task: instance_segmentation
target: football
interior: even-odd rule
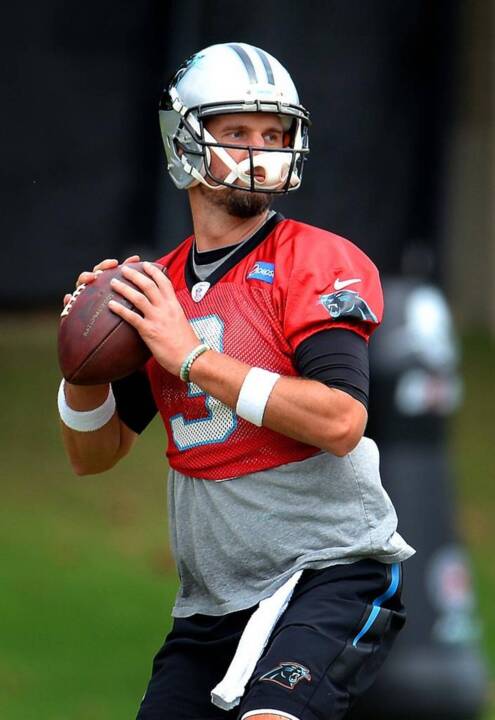
[[[123,378],[141,367],[150,356],[150,352],[136,330],[108,308],[109,301],[114,300],[134,310],[130,302],[112,289],[111,280],[115,277],[125,283],[134,287],[132,283],[124,278],[121,272],[121,265],[111,269],[103,271],[93,282],[87,285],[82,284],[74,292],[71,299],[61,314],[58,335],[58,354],[60,368],[66,381],[78,385],[91,385],[102,384]],[[142,262],[128,263],[128,266],[144,274]],[[164,273],[166,268],[155,263]]]

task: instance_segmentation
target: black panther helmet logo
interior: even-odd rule
[[[320,302],[334,319],[344,316],[376,323],[378,323],[377,318],[368,305],[360,296],[356,291],[347,290],[343,290],[329,294],[320,296]]]
[[[289,662],[281,662],[277,667],[271,670],[260,677],[260,681],[270,681],[280,685],[292,691],[297,684],[302,680],[304,680],[311,683],[311,673],[307,668],[297,663]]]

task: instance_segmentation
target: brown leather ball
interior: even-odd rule
[[[108,383],[126,376],[143,366],[151,354],[148,348],[135,329],[108,308],[109,301],[114,300],[134,310],[130,302],[113,290],[110,283],[114,277],[131,286],[136,287],[123,276],[120,266],[104,271],[89,285],[80,285],[74,292],[71,299],[61,314],[58,336],[58,354],[60,367],[64,377],[68,382],[78,385],[94,385]],[[142,261],[126,265],[145,274]],[[154,264],[164,272],[165,268],[161,265]]]

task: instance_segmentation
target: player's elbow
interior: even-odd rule
[[[362,437],[363,433],[352,429],[351,429],[346,432],[342,432],[340,435],[332,437],[329,451],[337,457],[343,457],[350,453],[358,444]]]
[[[108,459],[102,460],[101,458],[97,459],[89,459],[71,458],[70,460],[72,469],[76,475],[80,477],[101,474],[108,471],[116,465],[119,459],[119,458]]]
[[[113,468],[119,461],[130,449],[121,447],[115,452],[102,452],[100,448],[92,449],[81,451],[76,448],[70,448],[68,454],[70,464],[74,473],[78,476],[90,476],[104,473]]]
[[[98,433],[75,433],[64,430],[64,436],[66,452],[73,471],[78,476],[84,476],[100,474],[112,469],[117,463],[129,453],[134,444],[137,435],[121,422],[109,436],[102,431]]]
[[[79,477],[89,476],[99,474],[106,471],[103,469],[95,469],[82,465],[71,463],[72,469],[75,475]]]
[[[338,419],[328,424],[328,429],[325,449],[329,452],[339,457],[343,457],[352,451],[360,441],[363,436],[367,420],[367,413],[365,408],[359,401],[349,398],[350,401],[347,406],[339,415]]]

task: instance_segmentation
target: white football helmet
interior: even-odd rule
[[[301,183],[304,160],[309,151],[308,140],[309,114],[299,102],[297,91],[289,74],[275,58],[259,48],[243,43],[226,43],[211,46],[193,55],[181,66],[164,91],[159,106],[160,126],[170,175],[177,188],[185,189],[201,183],[213,189],[228,187],[260,192],[283,193],[297,189]],[[279,115],[290,138],[288,145],[281,148],[261,148],[218,143],[204,126],[204,120],[214,115],[260,111]],[[211,153],[215,153],[230,170],[226,178],[215,177],[210,170]],[[228,148],[245,149],[249,155],[237,164],[228,152]],[[255,168],[261,168],[263,172],[255,177]]]

